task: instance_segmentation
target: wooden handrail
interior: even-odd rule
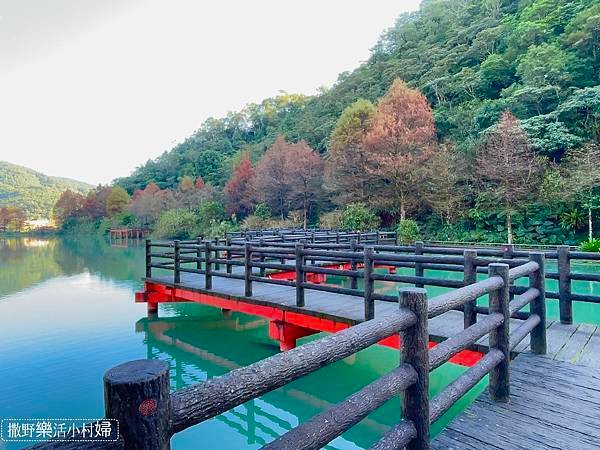
[[[245,242],[250,243],[252,254],[261,259],[276,258],[284,261],[295,258],[295,243],[303,241],[303,253],[308,264],[315,267],[314,273],[319,273],[319,267],[315,262],[350,263],[350,270],[342,269],[334,275],[348,278],[352,289],[358,290],[357,266],[364,261],[364,249],[371,246],[375,252],[375,264],[382,264],[392,267],[415,268],[416,275],[427,270],[440,270],[456,272],[470,272],[474,263],[476,274],[486,274],[490,263],[498,262],[507,263],[514,269],[529,263],[529,256],[537,252],[519,250],[506,245],[501,248],[455,248],[435,246],[381,244],[382,240],[394,233],[380,231],[378,245],[375,240],[371,243],[363,243],[369,239],[378,236],[378,232],[362,233],[344,233],[314,230],[314,235],[300,230],[274,231],[258,234],[266,247],[260,247],[260,240],[241,241],[229,233],[227,239],[218,239],[218,245],[213,244],[213,250],[225,251],[224,258],[213,258],[215,268],[224,263],[228,272],[213,271],[212,276],[231,278],[239,277],[232,273],[232,267],[237,265],[238,256],[243,256]],[[574,251],[569,246],[558,246],[556,251],[541,251],[546,259],[557,259],[559,270],[556,272],[545,272],[545,279],[558,279],[558,291],[545,292],[546,298],[559,299],[560,321],[567,324],[573,321],[573,301],[600,303],[600,296],[591,294],[572,294],[570,285],[573,280],[581,281],[600,282],[600,275],[571,272],[571,259],[600,261],[600,254]],[[151,250],[155,247],[173,249],[174,243],[146,241],[146,277],[151,278],[152,268],[174,270],[174,264],[169,264],[169,259],[173,260],[173,252],[158,253]],[[182,264],[180,272],[204,274],[203,270],[198,268],[205,259],[195,254],[198,250],[198,242],[191,241],[180,241],[180,263],[197,262],[197,267],[191,270]],[[432,277],[424,278],[395,278],[395,282],[409,282],[417,285],[457,287],[458,283]],[[464,306],[465,326],[474,322],[477,312],[486,312],[485,308],[471,304]],[[267,269],[278,270],[282,268],[264,266],[261,271],[262,278],[249,280],[271,283]],[[465,252],[476,251],[476,256],[465,263]],[[373,294],[372,299],[390,300],[387,296]],[[304,263],[303,274],[311,272]],[[310,286],[309,289],[324,290],[319,286]],[[166,260],[159,263],[153,262],[153,258]],[[358,235],[363,241],[361,245],[356,242]],[[526,318],[523,313],[517,312],[517,317]],[[394,281],[393,277],[384,276],[389,281]],[[314,237],[315,243],[307,242]],[[322,238],[329,242],[318,242]],[[321,273],[327,275],[326,268]],[[382,277],[380,273],[373,277]]]

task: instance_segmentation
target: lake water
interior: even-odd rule
[[[0,418],[99,418],[103,416],[102,376],[106,370],[125,361],[143,358],[160,359],[169,362],[172,389],[178,389],[219,375],[278,353],[278,343],[268,339],[267,320],[239,313],[225,319],[217,309],[195,304],[161,304],[158,318],[147,318],[146,305],[134,303],[134,293],[142,288],[141,278],[144,270],[144,246],[112,247],[103,240],[90,238],[77,240],[21,238],[0,240],[0,411]],[[338,402],[398,365],[398,351],[376,345],[221,415],[176,435],[171,442],[174,449],[226,449],[257,448],[334,403]],[[399,400],[393,399],[332,443],[328,448],[350,449],[368,447],[400,418]],[[434,396],[466,369],[452,364],[446,364],[432,373],[430,394]],[[443,418],[433,426],[434,434],[485,388],[485,378]],[[600,315],[585,310],[575,309],[575,317],[599,321]],[[15,449],[24,446],[0,441],[0,449]],[[585,284],[581,289],[593,289]]]

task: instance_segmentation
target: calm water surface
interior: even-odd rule
[[[195,304],[160,305],[158,318],[148,319],[145,304],[134,304],[134,293],[142,287],[140,278],[143,274],[144,256],[142,246],[114,247],[99,239],[70,240],[25,238],[0,240],[0,418],[97,418],[103,415],[102,375],[107,369],[125,361],[142,358],[153,358],[168,361],[171,369],[171,387],[177,389],[219,375],[277,353],[278,344],[268,338],[267,320],[238,313],[224,319],[217,309]],[[374,346],[357,354],[176,435],[171,442],[174,449],[224,449],[257,448],[294,426],[342,399],[397,366],[399,352],[385,347]],[[368,447],[399,418],[399,400],[393,399],[332,443],[328,448],[350,449]],[[431,380],[431,395],[435,395],[466,369],[452,364],[447,364],[434,371]],[[435,432],[486,387],[484,380],[433,427]],[[0,449],[13,449],[21,446],[0,441]],[[575,318],[584,313],[590,318],[590,313],[576,310]],[[386,285],[379,285],[380,290],[392,289]]]

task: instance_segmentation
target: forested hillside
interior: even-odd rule
[[[91,185],[71,179],[48,176],[24,167],[0,161],[0,207],[16,207],[23,210],[27,218],[34,219],[50,219],[53,206],[63,191],[68,189],[77,192],[85,193],[91,189]]]
[[[215,186],[224,186],[243,148],[248,148],[255,162],[280,134],[294,142],[302,139],[324,155],[328,151],[330,135],[343,109],[361,97],[374,102],[386,93],[394,79],[401,78],[426,96],[433,108],[438,139],[442,141],[450,139],[464,152],[471,151],[482,133],[498,120],[502,111],[509,109],[515,114],[538,152],[558,161],[565,150],[598,138],[600,109],[600,4],[593,0],[447,0],[425,0],[418,12],[402,15],[374,46],[369,60],[351,73],[342,73],[332,88],[312,97],[286,94],[251,105],[222,119],[209,119],[190,137],[170,151],[138,168],[131,176],[116,181],[131,193],[153,181],[163,188],[176,186],[183,175],[202,178]]]

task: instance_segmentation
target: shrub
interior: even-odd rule
[[[217,223],[213,223],[210,227],[204,230],[204,239],[212,239],[216,237],[220,237],[221,238],[228,232],[234,231],[236,227],[235,225],[227,221],[222,221]]]
[[[341,228],[346,230],[365,231],[372,229],[377,228],[380,222],[378,217],[369,209],[365,205],[356,203],[347,205],[343,213]]]
[[[264,219],[260,217],[255,214],[246,217],[242,223],[241,228],[245,230],[255,230],[264,229],[268,227],[268,220]]]
[[[193,237],[197,234],[198,226],[196,215],[191,211],[184,209],[176,209],[163,212],[159,217],[153,235],[154,237],[159,238],[188,239]]]
[[[420,232],[419,227],[416,221],[408,219],[406,219],[399,222],[397,229],[399,241],[403,244],[409,244],[413,243],[420,238]]]
[[[211,227],[218,223],[225,218],[225,212],[224,207],[221,203],[214,201],[209,201],[201,204],[198,210],[199,220],[198,218],[198,223],[202,231],[206,231]]]
[[[321,228],[340,229],[342,228],[343,218],[343,211],[339,210],[335,210],[322,214],[319,219],[319,224]]]
[[[590,252],[600,252],[600,239],[596,238],[593,238],[593,239],[582,242],[579,247],[581,251]]]
[[[269,207],[264,203],[259,203],[255,208],[254,214],[257,218],[262,220],[265,221],[271,218],[271,211]]]

